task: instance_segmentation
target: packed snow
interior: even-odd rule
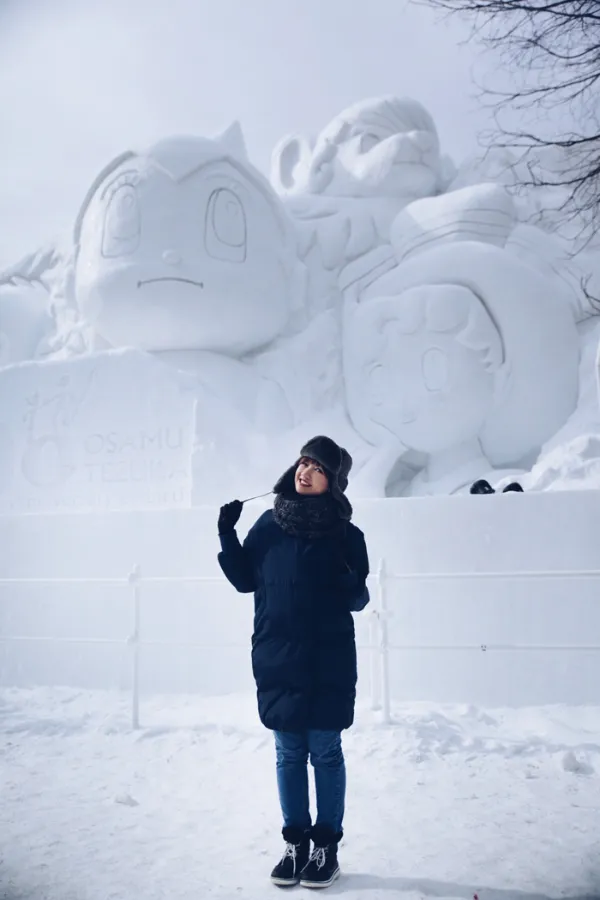
[[[131,731],[127,695],[64,689],[4,689],[0,695],[0,750],[2,769],[0,896],[9,900],[162,900],[166,897],[263,900],[277,891],[267,877],[281,850],[272,738],[258,723],[252,694],[210,698],[176,696],[143,699],[141,731]],[[419,703],[394,707],[392,725],[384,726],[365,708],[359,709],[357,724],[344,738],[349,777],[346,835],[340,850],[343,878],[329,891],[352,900],[400,897],[404,900],[474,900],[543,900],[560,897],[595,900],[600,894],[600,707],[553,706],[515,710]]]
[[[165,896],[261,899],[275,891],[268,874],[282,849],[272,735],[258,723],[249,667],[251,601],[220,582],[187,587],[167,577],[217,573],[214,508],[147,512],[0,517],[1,578],[76,578],[70,585],[12,583],[2,586],[0,724],[0,897],[7,900],[162,900]],[[373,676],[381,678],[379,646],[372,666],[370,611],[382,609],[376,588],[370,609],[356,616],[360,669],[357,723],[344,737],[349,773],[347,832],[340,851],[343,878],[329,890],[355,899],[397,896],[411,900],[546,900],[561,897],[595,900],[600,896],[600,720],[597,635],[597,504],[593,491],[358,501],[355,517],[368,536],[374,575],[383,557],[390,573],[416,576],[387,582],[391,723],[372,710]],[[132,729],[131,658],[132,594],[126,576],[135,560],[146,575],[167,581],[142,584],[141,729]],[[123,578],[119,586],[83,584],[84,577]],[[260,510],[262,501],[243,515],[242,531]],[[93,644],[100,636],[114,644]]]

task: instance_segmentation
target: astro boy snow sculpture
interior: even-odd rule
[[[143,154],[125,153],[106,168],[92,186],[80,212],[75,230],[75,298],[84,317],[93,324],[100,343],[112,346],[130,345],[152,351],[211,351],[240,357],[269,343],[285,326],[291,313],[291,272],[295,266],[293,240],[285,215],[271,187],[247,161],[240,131],[236,128],[215,140],[187,137],[163,140]]]
[[[255,354],[292,326],[295,311],[298,271],[294,234],[281,203],[267,181],[248,162],[239,125],[235,125],[217,139],[178,137],[161,141],[142,154],[128,152],[113,160],[96,179],[83,203],[75,226],[72,297],[92,336],[90,349],[131,346],[153,353],[163,361],[197,375],[204,386],[260,431],[287,421],[289,407],[279,385],[259,374],[252,362]]]

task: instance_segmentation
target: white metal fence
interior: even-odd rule
[[[359,649],[369,651],[371,659],[371,709],[381,712],[382,723],[389,724],[391,720],[391,698],[389,668],[390,652],[451,650],[487,652],[500,651],[585,651],[600,651],[600,643],[578,644],[526,644],[506,643],[466,644],[392,644],[389,640],[388,620],[395,614],[388,606],[387,587],[389,582],[476,580],[530,581],[600,579],[600,569],[556,571],[480,572],[388,573],[385,560],[381,560],[374,574],[369,577],[371,601],[365,612],[369,619],[369,644],[358,644]],[[128,577],[119,578],[0,578],[0,586],[40,586],[97,585],[130,587],[134,627],[125,641],[113,638],[0,635],[0,643],[13,642],[71,644],[95,644],[126,645],[130,651],[131,676],[131,723],[133,729],[140,729],[140,651],[143,646],[200,648],[205,645],[198,641],[143,639],[143,587],[153,585],[206,585],[225,582],[224,576],[143,576],[139,565],[134,565]]]

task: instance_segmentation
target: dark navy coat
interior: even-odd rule
[[[325,537],[312,540],[291,536],[282,530],[269,510],[258,519],[241,546],[235,531],[221,536],[222,551],[218,558],[224,574],[239,592],[254,592],[255,601],[254,628],[252,639],[252,666],[257,688],[259,716],[265,727],[274,730],[296,732],[312,729],[343,731],[353,723],[357,677],[357,667],[353,611],[362,610],[369,600],[366,581],[370,569],[363,532],[351,523],[346,523],[343,536]]]

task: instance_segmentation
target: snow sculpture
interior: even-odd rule
[[[304,285],[303,268],[297,258],[295,232],[278,196],[247,158],[241,131],[236,124],[215,140],[183,136],[162,140],[142,154],[125,153],[109,164],[92,185],[77,219],[74,237],[73,294],[82,319],[93,332],[93,348],[133,346],[150,352],[167,364],[195,374],[198,380],[198,417],[195,451],[197,473],[196,494],[205,502],[222,490],[217,471],[231,483],[248,453],[261,459],[253,440],[291,427],[295,415],[277,376],[286,366],[282,355],[304,322],[303,297]],[[219,462],[208,478],[208,460],[217,456]],[[261,358],[269,348],[269,360],[261,365]]]
[[[600,429],[597,424],[593,432],[580,431],[576,437],[566,440],[544,454],[523,480],[524,490],[531,491],[581,490],[585,489],[600,490]]]
[[[138,421],[130,409],[125,415],[117,374],[121,366],[109,348],[132,347],[153,355],[157,362],[193,375],[196,421],[189,453],[193,456],[195,502],[211,502],[225,489],[235,489],[235,473],[240,477],[245,457],[263,457],[260,436],[289,428],[294,418],[282,388],[272,376],[277,365],[262,373],[257,365],[260,355],[278,336],[289,341],[301,325],[302,269],[297,260],[294,231],[276,193],[247,160],[240,128],[236,124],[215,140],[183,136],[160,141],[144,153],[123,153],[100,173],[86,196],[75,225],[72,256],[62,288],[55,298],[59,332],[52,356],[58,360],[82,353],[108,353],[102,372],[114,369],[115,377],[105,376],[106,390],[112,390],[113,426],[108,411],[104,431],[123,434],[124,420]],[[154,426],[164,431],[174,427],[172,409],[183,411],[179,428],[189,429],[187,406],[169,402],[164,410],[154,404]],[[14,429],[24,391],[8,395],[8,383],[0,384],[0,401]],[[61,441],[70,446],[85,443],[79,424],[62,422]],[[73,365],[69,391],[87,396],[80,381],[81,365]],[[47,447],[58,439],[51,428],[42,435]],[[41,390],[51,370],[37,367]],[[81,503],[88,493],[70,477]],[[47,491],[35,501],[42,506],[51,497]],[[105,502],[117,503],[107,488]],[[28,383],[32,387],[36,372],[29,372]],[[139,427],[149,431],[145,419]]]
[[[389,96],[360,101],[338,114],[322,131],[313,146],[304,138],[296,135],[285,138],[279,143],[273,154],[272,181],[282,194],[322,194],[335,197],[364,198],[380,197],[400,199],[404,203],[415,198],[432,194],[439,187],[440,169],[440,155],[439,140],[433,119],[423,106],[414,100]]]
[[[554,232],[552,215],[533,226],[541,195],[515,192],[515,159],[503,151],[468,160],[457,169],[442,153],[433,118],[418,102],[391,96],[365,100],[337,114],[313,142],[294,134],[274,148],[270,185],[248,160],[238,124],[215,139],[174,136],[142,152],[123,152],[100,173],[83,201],[67,254],[39,252],[0,279],[0,468],[5,481],[0,508],[47,509],[63,502],[82,509],[126,505],[217,503],[224,495],[260,493],[272,483],[285,459],[309,433],[327,432],[350,449],[355,459],[353,496],[460,492],[481,477],[498,486],[518,476],[527,490],[544,489],[561,478],[559,460],[566,444],[580,454],[587,479],[600,430],[600,407],[596,398],[596,352],[600,337],[600,271],[594,251],[571,257],[572,241]],[[578,467],[567,466],[571,482]]]
[[[282,197],[298,228],[300,256],[308,263],[312,304],[326,305],[336,293],[336,277],[344,266],[388,241],[390,225],[399,210],[412,200],[434,194],[443,189],[452,172],[451,162],[440,156],[439,140],[433,119],[422,105],[410,99],[389,96],[365,100],[350,107],[333,118],[313,143],[298,135],[288,136],[279,143],[272,154],[271,182]]]
[[[31,359],[40,354],[52,329],[52,319],[49,307],[49,296],[45,288],[39,284],[20,283],[20,284],[0,284],[0,367]]]
[[[190,506],[192,491],[191,469],[195,398],[190,378],[163,365],[149,354],[134,350],[120,350],[80,356],[75,359],[28,363],[3,369],[0,379],[0,506],[4,511],[91,510]]]
[[[366,285],[347,286],[344,322],[344,369],[349,411],[357,429],[376,447],[388,448],[388,472],[379,472],[379,490],[393,474],[393,461],[403,454],[419,471],[410,485],[402,484],[399,490],[411,494],[456,492],[496,468],[495,480],[530,467],[543,443],[567,420],[577,401],[579,350],[573,311],[560,286],[511,256],[502,246],[510,227],[510,208],[501,189],[484,185],[410,205],[397,219],[391,232],[399,265]],[[481,240],[475,241],[471,224],[480,212]]]
[[[508,240],[505,248],[553,279],[558,278],[565,283],[578,322],[598,313],[599,307],[591,298],[600,296],[600,267],[598,263],[597,242],[589,241],[584,214],[580,218],[565,217],[562,208],[568,197],[568,186],[562,188],[531,184],[533,176],[529,166],[537,163],[539,175],[550,182],[560,181],[563,161],[553,147],[535,153],[535,160],[522,155],[518,157],[508,149],[491,149],[479,156],[471,156],[462,163],[447,188],[450,193],[469,186],[478,186],[485,182],[503,186],[512,199],[518,221]]]
[[[60,255],[57,249],[52,245],[22,259],[15,265],[0,274],[0,367],[32,359],[47,352],[53,336],[54,326],[51,311],[51,291],[54,277],[60,261]]]
[[[396,217],[391,228],[391,240],[398,263],[421,252],[429,250],[437,243],[473,241],[488,243],[498,247],[504,247],[517,222],[516,210],[510,196],[497,185],[484,183],[472,188],[457,190],[435,198],[427,198],[415,201]]]
[[[284,330],[293,310],[293,275],[296,265],[294,240],[283,209],[268,184],[247,160],[240,129],[235,125],[217,140],[181,136],[161,141],[142,154],[125,153],[110,163],[96,179],[83,203],[75,228],[74,241],[75,254],[74,293],[80,312],[106,346],[134,346],[150,351],[212,351],[238,357],[265,346]]]

